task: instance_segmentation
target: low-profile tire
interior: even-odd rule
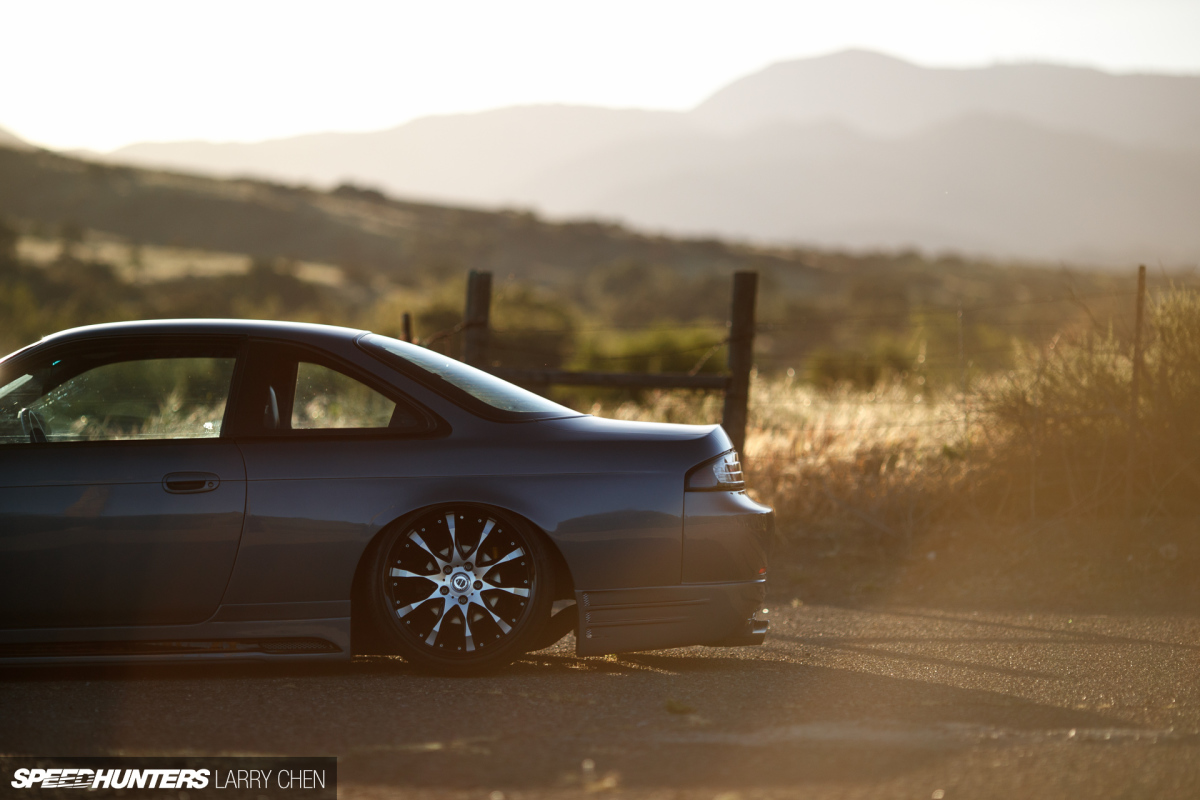
[[[538,533],[511,515],[487,506],[472,504],[450,504],[429,509],[386,532],[374,552],[367,576],[367,597],[375,627],[394,652],[421,669],[442,674],[476,674],[506,665],[533,648],[549,615],[554,587],[551,559]]]

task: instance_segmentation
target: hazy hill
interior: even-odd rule
[[[544,105],[426,118],[390,130],[363,134],[320,134],[253,144],[164,143],[128,146],[108,156],[116,160],[233,175],[256,175],[329,187],[346,179],[405,196],[453,203],[526,207],[554,215],[600,216],[662,230],[831,246],[951,248],[974,254],[1125,264],[1137,260],[1183,265],[1200,262],[1200,234],[1189,220],[1200,216],[1195,177],[1200,144],[1200,76],[1113,75],[1090,69],[1035,64],[935,70],[865,51],[847,52],[778,64],[729,84],[688,114]]]
[[[0,128],[0,146],[18,149],[33,149],[30,145],[15,135],[3,128]]]
[[[362,181],[408,195],[459,202],[497,204],[534,202],[517,190],[531,176],[596,149],[642,138],[685,131],[690,123],[679,113],[556,105],[507,108],[473,114],[426,117],[392,129],[371,133],[324,133],[253,143],[170,142],[137,144],[114,151],[106,158],[149,166],[195,170],[223,176],[250,175],[331,186],[346,180]]]
[[[635,219],[643,226],[683,232],[774,240],[801,239],[819,246],[867,248],[881,244],[973,253],[1002,253],[1030,259],[1064,258],[1082,264],[1196,263],[1200,258],[1200,153],[1178,153],[1125,146],[1082,134],[1040,129],[1017,120],[978,115],[956,119],[909,136],[892,139],[868,138],[842,126],[773,124],[738,135],[670,138],[617,146],[561,166],[527,187],[550,212],[590,213]]]
[[[1042,64],[1008,64],[966,69],[926,68],[877,53],[853,50],[822,57],[778,63],[720,89],[690,113],[692,118],[725,129],[745,129],[783,119],[802,123],[833,119],[871,135],[889,137],[914,133],[965,115],[981,114],[1012,117],[1046,128],[1077,132],[1130,145],[1200,150],[1200,76],[1114,75],[1097,70]]]
[[[43,151],[23,151],[0,146],[0,220],[12,219],[56,237],[65,226],[108,232],[135,243],[244,254],[254,258],[282,258],[331,264],[357,274],[378,273],[399,282],[427,275],[459,278],[466,269],[487,269],[497,274],[549,284],[573,281],[587,269],[620,261],[650,262],[688,274],[774,264],[787,266],[792,274],[806,272],[798,254],[768,254],[712,240],[679,240],[639,234],[616,225],[587,222],[550,223],[528,213],[484,211],[394,200],[374,191],[345,186],[330,192],[245,179],[225,180],[97,163]]]

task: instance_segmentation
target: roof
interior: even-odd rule
[[[236,335],[279,336],[297,340],[353,339],[366,331],[359,329],[311,323],[260,320],[214,319],[167,319],[107,323],[73,328],[44,337],[42,342],[63,342],[100,336],[137,335],[219,334]]]

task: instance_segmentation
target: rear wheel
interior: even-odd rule
[[[508,515],[485,506],[458,504],[434,508],[387,533],[375,553],[370,576],[370,602],[379,627],[401,656],[424,669],[451,674],[469,674],[505,665],[531,649],[549,613],[553,589],[550,562],[545,547],[535,532]]]

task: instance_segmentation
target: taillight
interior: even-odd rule
[[[739,491],[745,488],[744,477],[737,452],[732,450],[692,469],[687,476],[686,487],[687,491]]]

